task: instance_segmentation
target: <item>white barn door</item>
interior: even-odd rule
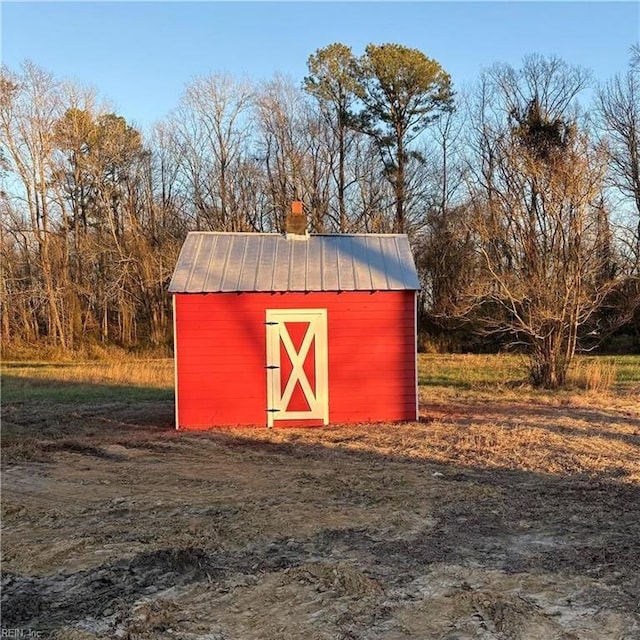
[[[327,346],[327,309],[267,309],[266,314],[266,326],[268,426],[272,427],[277,420],[322,420],[323,424],[328,424],[328,369]]]

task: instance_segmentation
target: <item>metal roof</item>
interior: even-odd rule
[[[407,236],[400,234],[311,235],[302,237],[254,233],[189,232],[182,249],[169,288],[169,293],[324,291],[418,290],[420,286]]]

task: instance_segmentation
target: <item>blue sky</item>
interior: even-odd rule
[[[555,54],[570,63],[589,67],[599,79],[626,70],[630,46],[640,38],[640,2],[337,2],[1,2],[2,37],[2,61],[15,71],[26,58],[61,78],[69,78],[91,86],[130,122],[145,129],[177,105],[186,83],[195,76],[208,73],[227,72],[240,79],[267,80],[279,72],[300,82],[305,74],[307,57],[319,48],[338,41],[351,46],[355,54],[361,54],[366,44],[392,42],[416,48],[435,59],[450,73],[455,85],[461,86],[477,79],[482,68],[501,61],[517,66],[527,53]]]

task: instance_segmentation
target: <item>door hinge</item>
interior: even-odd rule
[[[279,369],[280,367],[276,365],[266,365],[266,368],[269,369]]]
[[[281,410],[276,408],[270,408],[272,409],[267,409],[267,412],[271,412],[273,413],[278,412]]]
[[[266,321],[265,324],[268,325],[276,325],[280,323],[273,321],[272,321]]]

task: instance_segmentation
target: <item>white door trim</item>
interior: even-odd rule
[[[319,419],[328,425],[328,370],[327,309],[266,309],[267,384],[267,425],[272,428],[276,420],[307,419]],[[309,322],[308,327],[299,350],[295,348],[286,328],[286,322]],[[298,381],[310,407],[310,411],[286,411]],[[281,374],[280,349],[282,343],[292,365],[292,370],[283,391]],[[315,391],[311,386],[304,371],[304,365],[313,342],[314,349]]]

